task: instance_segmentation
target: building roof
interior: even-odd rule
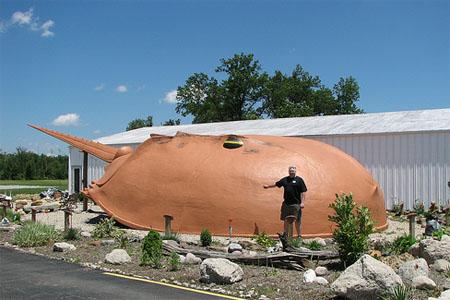
[[[145,127],[100,138],[95,141],[107,144],[132,144],[141,143],[149,138],[150,134],[157,134],[173,136],[179,131],[193,134],[216,135],[228,134],[247,135],[253,134],[264,135],[291,136],[314,136],[394,133],[435,131],[445,131],[450,130],[450,108],[446,109],[437,109],[379,113],[371,113],[352,115],[343,115],[285,118],[237,121],[169,126]]]

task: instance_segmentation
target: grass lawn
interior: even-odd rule
[[[0,180],[0,193],[9,195],[11,192],[11,195],[22,194],[37,194],[45,190],[49,187],[54,187],[61,190],[66,190],[68,187],[68,179],[58,180],[47,180]],[[2,189],[1,185],[10,185],[33,186],[40,186],[40,188],[31,188],[9,189]]]

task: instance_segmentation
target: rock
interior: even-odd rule
[[[115,244],[115,240],[111,239],[107,239],[105,240],[101,240],[101,245],[111,245]]]
[[[315,274],[318,276],[322,276],[330,274],[329,273],[329,272],[327,268],[322,266],[318,266],[315,270]]]
[[[377,299],[382,296],[385,292],[393,289],[397,285],[402,284],[401,278],[396,274],[392,268],[368,255],[363,255],[359,260],[349,267],[339,276],[337,280],[332,283],[331,288],[338,296],[342,296],[351,299]]]
[[[419,256],[425,259],[429,265],[433,264],[436,260],[440,259],[444,259],[450,262],[450,239],[443,236],[440,242],[433,239],[425,239],[420,242],[420,251]]]
[[[228,250],[227,248],[228,253],[232,253],[236,251],[242,252],[243,251],[243,247],[240,244],[236,243],[230,243],[228,246]]]
[[[193,254],[192,253],[188,253],[187,255],[186,253],[185,260],[185,264],[198,264],[202,263],[202,262],[201,258],[197,257]]]
[[[444,259],[439,259],[434,262],[435,263],[431,266],[432,268],[432,269],[438,272],[443,272],[448,271],[446,270],[450,268],[450,262]]]
[[[415,244],[411,246],[408,252],[415,257],[419,257],[420,255],[420,243],[415,243]]]
[[[382,255],[381,251],[377,250],[374,250],[370,251],[369,255],[375,258],[380,258]]]
[[[231,254],[231,255],[236,256],[241,256],[243,253],[240,251],[233,251]]]
[[[402,264],[399,268],[398,273],[402,279],[403,283],[411,286],[415,277],[423,276],[428,277],[429,272],[427,263],[424,258],[421,258],[410,261],[408,261]]]
[[[419,276],[414,278],[412,283],[412,287],[418,289],[434,289],[436,286],[435,282],[426,276]]]
[[[73,245],[65,242],[61,242],[59,243],[55,243],[53,246],[53,251],[56,252],[63,252],[76,250],[76,247]]]
[[[81,234],[82,237],[91,238],[91,233],[90,232],[82,231]]]
[[[450,236],[448,235],[443,235],[441,239],[441,243],[442,242],[450,243]]]
[[[163,240],[163,243],[169,245],[169,246],[178,247],[176,248],[180,247],[179,243],[177,241],[173,240]]]
[[[321,285],[327,285],[330,283],[323,277],[317,277],[314,279],[314,283],[317,283]]]
[[[20,199],[15,201],[16,207],[17,209],[17,204],[19,204],[23,206],[24,206],[28,205],[29,201],[28,200]]]
[[[116,265],[124,264],[130,262],[131,262],[131,258],[128,254],[124,249],[115,249],[105,256],[105,262],[112,264],[118,264]]]
[[[181,264],[185,263],[186,257],[182,255],[179,255],[180,259],[180,263],[183,263]]]
[[[306,283],[313,283],[316,278],[316,274],[314,270],[310,269],[308,269],[303,275],[303,282]]]
[[[449,290],[443,291],[440,296],[439,299],[450,299],[450,288]]]
[[[326,245],[326,243],[324,239],[319,237],[314,239],[320,246],[325,247]]]
[[[204,260],[200,266],[201,280],[202,282],[209,283],[228,284],[232,283],[237,282],[243,279],[244,274],[242,268],[238,265],[226,259],[222,258],[209,258]]]

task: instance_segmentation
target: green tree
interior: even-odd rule
[[[181,124],[181,120],[179,119],[169,119],[163,123],[162,122],[162,126],[170,126],[179,125]]]
[[[126,126],[126,131],[127,131],[144,127],[152,127],[153,125],[153,118],[150,114],[146,119],[135,119],[129,122],[127,128]]]
[[[336,98],[337,103],[337,107],[336,114],[348,114],[363,113],[364,111],[360,108],[356,106],[356,102],[359,101],[360,94],[359,91],[359,86],[355,78],[351,76],[347,78],[340,78],[337,84],[333,87],[333,92]]]

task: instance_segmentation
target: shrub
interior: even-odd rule
[[[102,220],[97,224],[92,232],[92,237],[97,239],[99,238],[112,237],[114,238],[117,233],[118,229],[115,225],[115,220],[112,218],[109,219],[107,218]]]
[[[438,238],[436,239],[441,240],[443,235],[449,235],[450,237],[450,232],[442,228],[438,230],[437,230],[432,233],[432,236]]]
[[[418,200],[416,200],[416,201],[413,208],[415,213],[419,216],[423,216],[425,214],[425,210],[423,202],[421,202]]]
[[[201,232],[200,239],[201,245],[204,247],[211,245],[212,241],[212,237],[211,234],[208,229],[203,229]]]
[[[356,214],[353,212],[356,206],[351,193],[348,195],[344,194],[340,195],[336,194],[336,201],[328,206],[335,211],[334,215],[328,217],[330,221],[337,223],[337,228],[333,230],[333,237],[338,246],[340,258],[346,266],[351,264],[358,260],[361,255],[367,252],[369,244],[369,236],[373,231],[373,222],[371,218],[369,209],[365,207],[360,207],[356,208]]]
[[[69,228],[68,230],[63,233],[63,238],[66,240],[79,240],[81,238],[81,234],[79,229],[73,228]]]
[[[317,250],[319,250],[323,247],[315,240],[312,241],[308,244],[305,245],[308,249],[316,251]]]
[[[177,242],[180,242],[180,239],[178,233],[172,233],[168,235],[165,234],[162,236],[162,240],[173,240]]]
[[[269,247],[273,247],[275,246],[277,242],[266,234],[264,231],[253,238],[258,245],[268,248]]]
[[[384,300],[408,300],[413,299],[413,290],[410,288],[403,285],[396,285],[390,294],[387,295],[382,298]]]
[[[128,237],[123,230],[117,230],[115,234],[115,240],[121,249],[125,249],[128,247],[129,243]]]
[[[173,271],[175,271],[179,269],[181,264],[181,260],[179,254],[175,253],[177,252],[172,252],[169,259],[170,270]]]
[[[410,247],[416,243],[416,239],[410,235],[406,234],[403,235],[398,237],[394,240],[394,241],[391,246],[390,252],[394,254],[401,254],[409,251]]]
[[[297,248],[298,248],[302,245],[302,241],[301,238],[290,238],[289,240],[289,244],[294,247]]]
[[[22,227],[15,232],[12,238],[12,243],[17,245],[21,247],[31,247],[47,245],[52,241],[56,240],[59,236],[56,230],[51,226],[35,222],[26,222]]]
[[[145,237],[143,241],[142,250],[141,265],[148,265],[154,268],[162,268],[161,262],[163,249],[163,245],[161,237],[159,233],[153,230],[150,230],[146,237]]]
[[[6,214],[6,218],[11,222],[16,223],[20,223],[21,219],[21,215],[17,213],[16,213],[12,210],[11,209],[7,209]]]

